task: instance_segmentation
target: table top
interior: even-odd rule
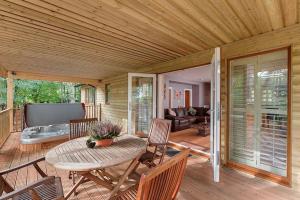
[[[140,138],[134,136],[128,135],[124,135],[114,139],[116,140],[114,142],[110,147],[96,147],[92,149],[87,147],[86,144],[87,137],[78,138],[61,144],[55,147],[48,152],[45,157],[47,162],[52,165],[56,168],[73,171],[90,171],[96,169],[102,169],[110,167],[121,164],[128,161],[132,160],[142,153],[146,151],[146,141]]]

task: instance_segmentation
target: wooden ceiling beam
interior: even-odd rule
[[[33,73],[18,71],[14,71],[12,72],[14,79],[31,80],[41,80],[50,81],[67,82],[80,83],[85,84],[89,84],[95,86],[100,85],[102,81],[101,80],[91,79],[80,78],[76,77],[62,76],[53,76],[45,74]]]

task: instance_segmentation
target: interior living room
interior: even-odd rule
[[[210,111],[211,69],[211,65],[205,65],[197,67],[165,73],[163,74],[164,86],[163,84],[164,95],[163,102],[164,114],[164,118],[172,121],[172,124],[170,137],[170,141],[176,145],[191,148],[197,152],[209,154],[210,150]]]

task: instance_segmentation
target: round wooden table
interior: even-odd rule
[[[48,152],[45,157],[47,162],[55,167],[55,168],[77,172],[81,177],[71,190],[66,196],[67,199],[75,190],[81,184],[88,181],[92,181],[109,189],[113,190],[112,195],[118,191],[120,187],[137,164],[140,157],[146,150],[146,141],[138,137],[127,135],[123,135],[123,136],[116,138],[113,144],[108,147],[103,147],[87,148],[86,143],[87,138],[85,137],[80,138],[68,141],[55,147]],[[104,171],[104,169],[130,161],[132,162],[121,177],[118,179],[116,184],[112,183],[117,179]],[[96,171],[98,175],[94,175]]]

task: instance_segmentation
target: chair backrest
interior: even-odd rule
[[[141,176],[136,199],[139,200],[145,200],[149,199],[154,200],[174,200],[178,192],[183,178],[186,167],[188,157],[190,150],[186,149],[180,153],[168,160],[162,164],[157,166],[158,167],[153,168]]]
[[[34,183],[30,184],[25,187],[18,190],[13,191],[9,193],[5,194],[0,197],[0,200],[7,200],[11,199],[16,200],[42,200],[40,199],[47,200],[60,200],[64,199],[64,195],[61,180],[59,177],[49,176],[51,177],[46,177]]]
[[[170,120],[160,119],[153,119],[151,125],[149,134],[148,141],[150,144],[166,144],[168,141],[171,128],[171,122]]]
[[[85,136],[88,134],[88,129],[93,125],[97,123],[97,118],[88,118],[86,119],[78,119],[70,120],[70,131],[69,138],[70,140],[73,139]]]

